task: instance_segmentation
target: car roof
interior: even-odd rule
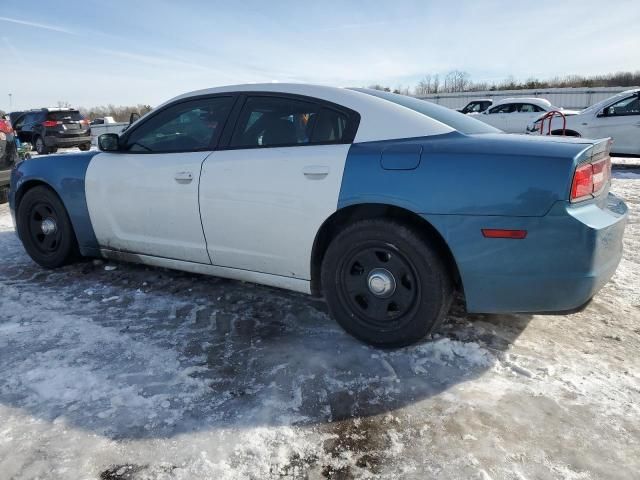
[[[545,99],[536,97],[509,97],[511,98],[506,98],[496,102],[493,105],[493,107],[498,106],[503,104],[516,103],[531,103],[543,107],[548,107],[552,106],[551,102]]]
[[[298,83],[261,83],[224,86],[194,91],[180,95],[162,104],[159,108],[172,102],[202,95],[225,93],[246,92],[281,93],[308,96],[340,105],[360,113],[360,122],[354,143],[393,139],[410,138],[450,133],[456,130],[447,125],[408,108],[368,94],[344,88]]]

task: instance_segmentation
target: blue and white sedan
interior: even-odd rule
[[[57,268],[79,256],[103,257],[237,279],[324,296],[335,319],[357,338],[382,347],[412,344],[437,328],[447,313],[456,290],[463,295],[469,312],[537,312],[574,310],[587,302],[612,276],[620,260],[628,208],[610,192],[609,140],[507,135],[468,116],[419,100],[383,92],[293,84],[254,84],[196,91],[174,98],[138,120],[120,135],[106,134],[99,138],[100,151],[50,156],[23,162],[12,173],[10,201],[17,231],[30,257],[45,268]]]

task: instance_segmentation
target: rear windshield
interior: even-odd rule
[[[433,119],[445,124],[463,134],[473,134],[500,133],[501,131],[483,122],[451,109],[426,101],[403,95],[371,89],[365,89],[355,88],[354,90],[387,100],[423,114]]]
[[[66,119],[74,121],[79,121],[84,119],[84,116],[78,111],[59,111],[55,112],[49,112],[47,116],[47,120],[63,121],[62,120]]]

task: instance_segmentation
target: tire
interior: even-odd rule
[[[445,263],[430,241],[402,223],[381,219],[360,221],[344,229],[331,241],[323,260],[321,270],[321,284],[331,314],[346,331],[362,341],[375,346],[391,348],[405,346],[419,341],[440,326],[451,304],[453,296],[453,282]]]
[[[49,150],[45,143],[43,138],[40,136],[36,136],[34,140],[34,147],[36,151],[39,155],[45,155],[49,153]]]
[[[564,131],[560,129],[561,130],[555,130],[551,132],[552,137],[553,136],[559,136],[576,137],[580,137],[582,136],[578,133],[572,130],[568,130]]]
[[[87,151],[91,148],[91,144],[89,143],[87,144],[82,144],[77,147],[82,151]]]
[[[70,262],[77,249],[75,235],[65,207],[55,193],[46,186],[36,186],[25,193],[18,206],[16,217],[18,234],[29,256],[39,265],[46,268],[58,268]]]

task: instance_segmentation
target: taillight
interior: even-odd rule
[[[47,127],[55,127],[59,122],[52,120],[47,120],[43,122],[42,121],[42,126]]]
[[[9,134],[13,133],[13,130],[10,121],[6,120],[0,119],[0,132],[7,134]]]
[[[577,167],[573,177],[570,200],[572,202],[576,202],[595,197],[604,189],[610,179],[611,171],[611,161],[608,155],[606,157],[591,163],[584,164]]]

